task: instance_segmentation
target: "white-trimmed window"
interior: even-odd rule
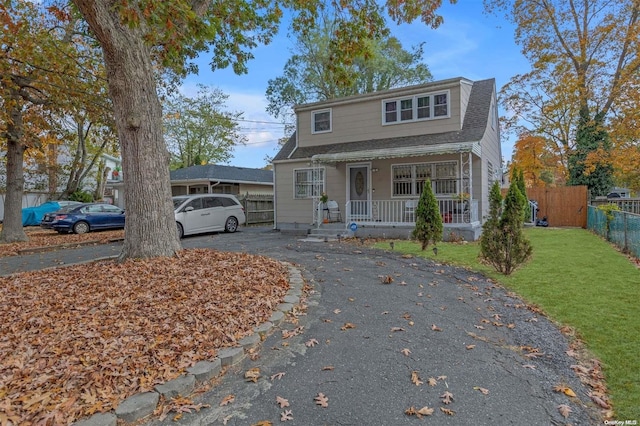
[[[408,164],[392,165],[392,172],[393,179],[392,186],[392,192],[393,196],[398,197],[410,196],[411,197],[419,197],[422,193],[426,180],[430,178],[433,191],[438,196],[450,196],[458,193],[458,180],[457,175],[458,167],[457,162],[441,162],[437,163],[428,163]]]
[[[324,190],[324,168],[306,168],[302,169],[294,169],[294,199],[302,199],[315,197],[319,197]]]
[[[395,124],[399,123],[444,118],[450,117],[450,95],[449,91],[430,94],[425,94],[404,98],[383,100],[383,124]]]
[[[332,109],[323,109],[325,110],[312,111],[312,134],[331,132],[332,130]]]

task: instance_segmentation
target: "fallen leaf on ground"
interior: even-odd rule
[[[247,381],[250,381],[256,383],[260,377],[260,370],[257,366],[246,371],[244,376]]]
[[[276,403],[282,408],[290,406],[288,400],[279,396],[277,396],[276,399]]]
[[[318,341],[314,338],[313,338],[305,342],[305,346],[309,347],[313,347],[318,344]]]
[[[261,421],[258,421],[260,422],[250,425],[253,426],[271,426],[273,425],[272,422],[265,420]]]
[[[450,404],[452,401],[453,403],[453,395],[451,392],[447,391],[446,391],[439,397],[442,398],[442,402],[445,404]]]
[[[558,410],[560,413],[564,418],[568,418],[572,410],[569,406],[565,404],[562,404],[557,406]]]
[[[392,276],[391,275],[388,275],[384,276],[379,276],[380,279],[383,284],[391,284],[394,280]]]
[[[391,330],[393,332],[405,331],[406,330],[400,327],[392,327]]]
[[[421,415],[425,415],[429,416],[433,414],[434,410],[433,408],[430,408],[426,406],[417,411],[417,413]]]
[[[523,364],[523,367],[526,368],[532,369],[536,369],[536,366],[531,364]]]
[[[328,406],[328,397],[327,397],[322,393],[318,393],[318,395],[314,398],[316,405],[318,405],[324,408],[327,408]]]
[[[412,353],[411,352],[408,348],[405,348],[401,350],[401,354],[402,353],[406,356],[410,356],[408,355]]]
[[[177,397],[172,399],[164,406],[158,420],[163,420],[167,417],[169,413],[178,413],[173,418],[174,422],[180,419],[183,413],[192,413],[192,410],[198,412],[203,408],[207,408],[211,405],[203,404],[196,404],[191,400],[187,398],[183,397]]]
[[[418,418],[422,418],[422,416],[428,416],[432,415],[434,410],[426,406],[421,408],[422,409],[415,410],[417,409],[413,406],[405,410],[405,414],[411,416],[415,416]]]
[[[235,395],[231,394],[223,398],[219,405],[221,406],[225,406],[235,401]]]
[[[445,381],[447,378],[447,376],[443,375],[439,376],[438,375],[437,379],[443,381]]]
[[[337,314],[341,313],[341,310],[340,309],[336,309],[332,312],[335,314]]]
[[[348,329],[353,329],[357,327],[354,324],[347,322],[341,328],[342,331],[344,331]]]
[[[333,366],[324,366],[322,369],[322,371],[331,371],[335,369],[335,367]]]
[[[576,397],[576,395],[574,391],[569,387],[563,384],[559,384],[561,385],[556,385],[553,390],[556,392],[563,393],[568,396],[572,397]]]
[[[437,326],[438,325],[432,324],[431,329],[434,331],[442,331],[442,329]]]
[[[589,396],[594,403],[595,403],[602,408],[607,409],[611,408],[609,404],[600,396],[590,392]]]
[[[432,377],[431,376],[428,380],[428,382],[429,386],[433,386],[432,387],[437,385],[437,379],[436,379]]]
[[[412,371],[411,376],[411,382],[417,386],[418,386],[424,383],[419,379],[419,373],[416,371]]]
[[[293,410],[286,410],[282,413],[281,414],[281,419],[280,417],[281,422],[284,422],[289,420],[293,420],[292,411]]]
[[[271,381],[273,381],[275,379],[281,380],[280,379],[287,373],[283,372],[279,372],[275,374],[270,376]]]
[[[471,345],[467,345],[466,348],[467,350],[471,350],[475,348],[477,346],[473,344],[469,344]]]
[[[489,390],[481,387],[476,386],[472,389],[480,391],[482,394],[487,395],[489,394]]]
[[[440,410],[447,415],[452,416],[456,415],[454,414],[456,413],[452,410],[447,408],[441,407],[440,406]]]

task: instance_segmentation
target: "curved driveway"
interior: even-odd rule
[[[242,228],[239,233],[208,235],[183,239],[184,248],[201,247],[261,254],[297,265],[312,290],[307,300],[308,308],[297,325],[285,323],[280,327],[291,330],[301,326],[302,333],[286,339],[278,329],[263,342],[257,360],[246,359],[228,370],[216,386],[196,398],[195,402],[211,405],[198,413],[184,414],[181,420],[149,421],[150,425],[254,425],[264,420],[280,425],[282,413],[291,410],[289,425],[413,425],[422,423],[415,416],[405,414],[409,409],[434,408],[433,414],[422,421],[440,425],[578,425],[601,424],[588,401],[587,389],[580,384],[570,366],[577,361],[566,355],[567,341],[549,321],[525,307],[523,302],[480,275],[416,258],[408,258],[390,250],[375,250],[350,242],[307,242],[263,228]],[[0,259],[3,274],[19,269],[36,269],[118,253],[119,244]],[[260,367],[261,377],[256,384],[244,380],[245,370]],[[554,391],[556,385],[569,386],[577,395],[576,399]],[[315,399],[320,392],[327,397],[327,408],[317,405]],[[571,410],[568,418],[563,418],[557,407],[565,403]],[[221,406],[223,399],[233,393],[235,402]],[[286,399],[289,405],[281,408],[276,402],[278,397]]]

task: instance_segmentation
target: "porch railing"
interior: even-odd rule
[[[347,201],[343,215],[347,224],[353,222],[364,225],[385,225],[394,226],[415,224],[415,212],[418,200],[373,200],[369,201]],[[440,198],[438,204],[444,225],[469,224],[478,221],[478,204],[477,200],[460,201],[456,199],[450,199]]]

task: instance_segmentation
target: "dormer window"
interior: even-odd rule
[[[331,109],[323,109],[325,110],[312,111],[312,134],[321,133],[332,132]]]
[[[447,118],[450,116],[449,103],[449,91],[439,93],[419,95],[407,98],[391,99],[383,101],[383,124],[394,124],[442,118]]]

